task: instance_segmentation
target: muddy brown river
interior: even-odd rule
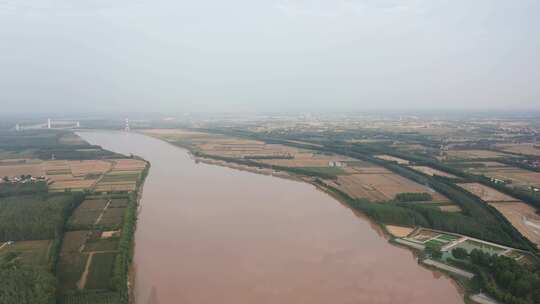
[[[463,303],[462,297],[451,280],[418,265],[411,251],[391,245],[374,225],[313,186],[305,183],[194,162],[185,150],[156,139],[134,133],[114,132],[85,132],[80,135],[91,143],[119,153],[139,155],[151,162],[151,169],[145,183],[136,235],[135,258],[135,296],[137,304],[181,304],[308,303],[312,304],[343,303],[449,304]]]

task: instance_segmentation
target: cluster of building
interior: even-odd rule
[[[34,177],[30,175],[23,175],[19,176],[12,176],[14,177],[4,176],[4,177],[0,179],[0,183],[4,183],[17,184],[22,183],[20,184],[31,183],[41,181],[46,181],[46,177],[44,176]]]
[[[346,163],[339,161],[330,161],[328,165],[330,167],[346,167]]]
[[[531,167],[536,168],[540,168],[540,160],[533,160],[535,161],[531,161],[529,164]]]

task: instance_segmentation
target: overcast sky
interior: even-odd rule
[[[270,111],[424,109],[540,109],[540,1],[532,0],[505,1],[489,0],[312,0],[196,0],[0,0],[0,112],[76,112],[160,111],[164,112],[195,111]]]

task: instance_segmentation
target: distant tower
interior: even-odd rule
[[[47,128],[50,129],[51,129],[52,123],[50,118],[48,118],[47,123]]]
[[[78,120],[76,123],[76,128],[80,128],[80,123]]]
[[[130,131],[129,120],[127,117],[125,120],[125,129],[123,129],[127,132],[128,132]]]
[[[16,124],[15,129],[16,131],[20,131],[21,129],[19,124]]]

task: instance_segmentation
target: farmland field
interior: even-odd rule
[[[447,201],[448,199],[425,186],[416,183],[398,175],[391,173],[386,173],[384,174],[362,174],[340,175],[335,183],[331,183],[330,185],[338,188],[354,198],[365,198],[372,201],[381,201],[394,199],[397,194],[409,192],[412,193],[430,193],[435,201]]]
[[[82,249],[85,243],[89,233],[89,231],[82,230],[80,231],[69,231],[64,234],[60,256],[75,253],[79,253]]]
[[[57,269],[60,285],[63,290],[71,289],[75,289],[82,274],[87,261],[88,255],[81,253],[83,249],[90,231],[71,231],[65,233],[59,258]]]
[[[497,145],[497,148],[501,149],[501,150],[513,153],[535,156],[540,156],[540,143],[523,143],[519,144],[503,144]]]
[[[122,223],[126,210],[125,208],[107,208],[107,209],[100,219],[99,224],[100,226],[111,227],[119,227]]]
[[[122,199],[112,199],[110,204],[109,207],[110,208],[123,208],[128,206],[129,201],[130,200],[121,198]]]
[[[98,239],[94,239],[88,240],[84,248],[84,252],[101,251],[113,251],[117,250],[118,244],[118,238],[96,238]]]
[[[10,245],[4,245],[0,250],[0,258],[7,253],[12,252],[16,252],[21,254],[18,257],[22,263],[22,264],[32,266],[47,266],[49,259],[49,255],[50,247],[53,241],[47,240],[42,240],[38,241],[17,241]],[[2,244],[0,241],[0,247]]]
[[[424,174],[432,176],[436,175],[445,177],[454,178],[457,176],[438,170],[427,166],[411,166],[409,167]]]
[[[53,160],[49,161],[31,160],[20,160],[22,162],[5,164],[0,167],[0,176],[18,176],[22,174],[36,176],[45,176],[50,182],[50,190],[54,192],[63,192],[66,188],[75,191],[80,191],[94,187],[102,175],[105,175],[98,186],[100,186],[102,191],[111,191],[132,190],[135,183],[140,177],[140,174],[147,164],[143,161],[134,159],[116,159],[112,160]],[[108,184],[108,182],[115,182],[120,181],[126,182],[126,185],[116,186]]]
[[[510,181],[512,186],[523,187],[533,186],[540,187],[540,172],[529,171],[524,169],[513,167],[506,165],[491,165],[493,166],[488,165],[484,167],[478,167],[469,169],[468,171],[477,174],[482,174],[489,177],[505,181]]]
[[[459,186],[477,196],[481,199],[487,202],[508,201],[517,201],[517,199],[505,194],[487,186],[477,183],[460,183]]]
[[[441,234],[438,232],[426,229],[421,229],[417,231],[414,234],[407,238],[418,242],[423,243]]]
[[[397,162],[399,164],[408,165],[409,163],[409,161],[407,160],[392,156],[388,155],[377,155],[374,157],[384,160]]]
[[[125,181],[137,181],[140,177],[140,172],[138,171],[115,171],[105,174],[101,180],[104,183],[110,182]]]
[[[353,173],[368,174],[391,174],[393,173],[389,170],[385,168],[378,166],[372,165],[374,166],[359,166],[347,167],[347,171],[352,171]]]
[[[85,268],[88,258],[88,254],[77,254],[73,253],[73,254],[62,255],[59,262],[57,266],[57,274],[59,282],[59,285],[62,290],[70,290],[77,289],[77,285]]]
[[[329,156],[314,156],[312,157],[310,156],[301,155],[292,159],[272,159],[256,160],[256,161],[267,164],[279,166],[294,167],[328,167],[331,162],[339,162],[345,159],[337,157]]]
[[[102,210],[87,210],[77,209],[70,218],[68,223],[70,227],[88,227],[94,225],[98,218],[102,212]]]
[[[45,175],[43,168],[38,164],[31,164],[24,163],[20,164],[3,164],[0,168],[0,177],[9,176],[17,176],[24,175],[41,176]]]
[[[490,205],[494,207],[505,216],[512,225],[522,234],[532,242],[536,244],[540,249],[540,215],[536,213],[536,210],[532,207],[522,202],[502,202],[500,203],[490,203]]]
[[[378,167],[378,166],[372,163],[360,160],[353,160],[349,161],[344,161],[345,164],[349,167]]]
[[[342,175],[347,174],[345,170],[339,167],[299,167],[297,168],[308,172],[319,173],[336,176],[338,175]]]
[[[144,161],[135,159],[115,159],[114,162],[113,171],[141,171],[146,167],[146,163]]]
[[[80,210],[102,210],[107,204],[108,200],[106,199],[86,199],[79,205],[77,209]]]
[[[105,252],[107,253],[94,253],[92,259],[86,282],[85,289],[94,289],[105,290],[110,288],[111,282],[112,272],[116,255],[116,253]]]
[[[85,189],[91,188],[94,184],[96,180],[64,180],[62,181],[56,181],[53,183],[49,185],[49,189],[54,192],[63,191],[66,189],[70,189],[73,191],[81,191]]]
[[[389,233],[396,237],[405,237],[411,233],[413,230],[414,232],[414,228],[409,227],[405,227],[390,225],[386,225],[385,227]]]
[[[100,183],[95,187],[95,191],[100,192],[110,192],[129,191],[134,191],[136,188],[136,183],[134,182],[110,182],[108,183]]]
[[[447,154],[447,158],[451,160],[453,159],[460,160],[478,159],[495,158],[500,158],[510,156],[510,155],[503,153],[494,151],[486,150],[451,150],[446,152]]]
[[[62,304],[115,304],[120,303],[120,299],[119,294],[111,292],[89,292],[85,293],[72,294],[64,296],[62,300]]]
[[[291,167],[328,167],[330,162],[339,162],[353,160],[347,157],[327,154],[315,153],[312,151],[287,146],[279,144],[268,144],[261,141],[243,139],[218,135],[180,130],[146,130],[145,133],[174,143],[179,141],[183,144],[191,147],[193,150],[200,151],[206,154],[244,159],[251,159],[255,161],[271,165]]]

